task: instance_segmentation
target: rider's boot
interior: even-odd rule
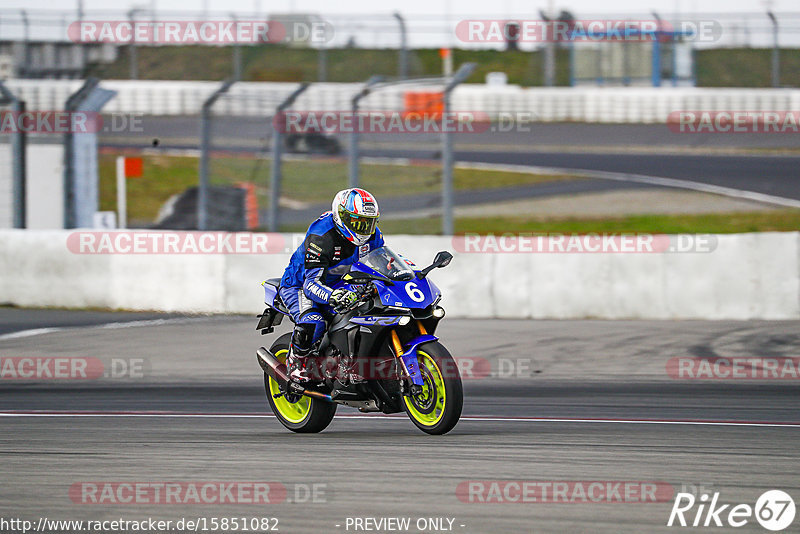
[[[306,383],[311,381],[310,350],[306,350],[302,351],[291,344],[287,361],[287,371],[290,380],[299,383]]]

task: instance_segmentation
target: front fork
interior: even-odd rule
[[[419,393],[424,383],[420,370],[417,354],[417,349],[420,344],[439,340],[436,336],[428,334],[421,322],[417,321],[420,335],[408,342],[404,347],[400,341],[396,330],[392,328],[391,335],[391,339],[396,358],[411,383],[410,393],[415,394]],[[406,381],[401,379],[401,390],[405,396],[409,393],[405,388]]]

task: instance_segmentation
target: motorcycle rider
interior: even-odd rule
[[[324,213],[309,226],[304,241],[293,254],[281,280],[279,294],[295,322],[287,364],[290,379],[299,382],[308,382],[311,378],[308,357],[315,351],[327,327],[323,306],[328,305],[337,310],[348,309],[359,300],[355,292],[342,288],[333,290],[330,286],[339,281],[359,258],[384,245],[384,239],[377,225],[379,214],[378,202],[370,193],[363,189],[353,188],[339,191],[333,199],[331,211]]]

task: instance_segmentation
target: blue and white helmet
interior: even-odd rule
[[[353,188],[343,190],[337,193],[332,202],[332,213],[335,224],[340,233],[349,241],[358,246],[367,243],[375,231],[379,217],[379,210],[377,201],[370,193],[363,189]]]

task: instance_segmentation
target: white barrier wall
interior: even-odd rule
[[[800,232],[720,235],[715,251],[704,253],[547,254],[457,253],[449,267],[432,272],[431,277],[444,293],[443,304],[451,317],[552,318],[753,319],[800,319]],[[225,255],[179,254],[166,255],[102,254],[77,254],[67,248],[68,231],[0,230],[0,303],[30,306],[94,307],[161,311],[255,313],[263,309],[262,279],[281,276],[290,253]],[[389,246],[425,266],[439,250],[455,250],[450,238],[435,236],[388,236]],[[269,236],[290,245],[298,236]]]
[[[42,144],[28,143],[26,161],[27,169],[27,190],[36,194],[26,194],[26,228],[35,230],[60,228],[64,227],[64,182],[63,178],[64,158],[64,148],[62,143]]]
[[[529,112],[538,122],[565,121],[612,123],[664,123],[672,111],[689,110],[790,111],[800,109],[800,89],[774,89],[639,87],[619,88],[582,87],[566,88],[525,88],[514,85],[496,87],[479,84],[462,84],[453,93],[452,109],[458,111],[483,112],[495,119],[500,113]],[[198,115],[203,101],[221,85],[216,82],[190,81],[148,81],[106,80],[101,85],[118,93],[104,109],[104,113],[139,113],[157,115]],[[299,85],[294,83],[264,82],[239,82],[215,104],[214,111],[221,114],[245,116],[255,115],[271,115],[277,104]],[[9,80],[5,83],[17,96],[26,101],[28,110],[62,110],[69,96],[79,89],[82,82],[74,80]],[[364,85],[356,83],[314,83],[298,100],[292,108],[299,111],[316,110],[349,110],[351,99]],[[377,110],[402,110],[404,92],[411,90],[436,91],[436,86],[410,86],[392,87],[373,92],[361,104],[362,109]]]

